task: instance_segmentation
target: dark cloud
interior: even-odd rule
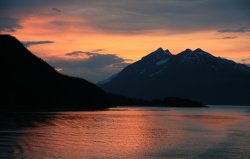
[[[105,49],[94,49],[96,50],[92,50],[91,52],[95,52],[96,53],[106,51]]]
[[[13,32],[17,29],[21,29],[22,27],[19,23],[18,19],[13,18],[9,17],[1,16],[0,14],[0,31],[8,31]]]
[[[79,66],[91,68],[108,67],[106,66],[114,65],[118,64],[125,63],[127,60],[120,57],[114,54],[101,54],[93,52],[75,51],[72,52],[64,54],[67,56],[69,56],[78,57],[82,55],[85,55],[89,57],[87,58],[85,57],[84,59],[76,60],[75,60],[68,65],[69,66],[76,67],[74,66]]]
[[[203,30],[212,29],[219,30],[221,32],[246,32],[250,26],[249,16],[250,14],[250,0],[167,0],[128,0],[124,1],[110,0],[102,1],[104,0],[70,0],[72,1],[64,0],[57,0],[53,1],[47,0],[40,1],[36,0],[9,0],[2,2],[1,1],[0,10],[6,14],[10,15],[27,14],[32,11],[36,13],[37,8],[44,8],[52,6],[56,6],[64,10],[65,14],[81,16],[83,17],[83,23],[78,23],[73,25],[81,26],[86,24],[94,28],[105,32],[130,34],[143,33],[149,31],[160,29],[169,32],[174,32],[178,33],[199,31]]]
[[[56,43],[53,41],[24,41],[22,42],[24,46],[29,47],[33,45],[37,45],[46,44]]]
[[[222,39],[235,39],[239,37],[236,36],[228,36],[221,38]]]
[[[67,53],[64,55],[69,56],[77,57],[82,55],[93,56],[98,53],[89,52],[79,51],[72,51],[74,52]]]
[[[99,54],[99,52],[105,51],[105,49],[96,49],[89,52],[87,51],[75,51],[68,53],[64,54],[67,56],[72,56],[76,57],[84,55],[91,56],[98,56],[103,55],[103,54]],[[111,55],[109,54],[105,54],[106,55]],[[116,56],[115,54],[114,56]]]
[[[63,12],[59,9],[54,7],[53,9],[52,7],[52,11],[59,12]]]
[[[233,28],[236,24],[239,26],[249,27],[250,23],[249,20],[250,8],[245,5],[250,6],[250,2],[247,0],[208,0],[199,1],[197,0],[188,1],[180,0],[155,0],[143,1],[139,0],[135,1],[130,0],[126,1],[112,1],[112,3],[106,3],[106,1],[100,2],[91,8],[82,11],[81,14],[88,17],[89,25],[101,30],[118,33],[140,33],[159,29],[171,32],[189,32],[210,29],[226,28],[224,27]]]
[[[84,78],[93,82],[96,82],[102,80],[106,78],[112,74],[119,72],[120,70],[129,64],[127,59],[122,58],[114,54],[101,54],[93,52],[75,51],[73,52],[64,54],[67,56],[76,57],[80,58],[71,60],[73,59],[51,58],[47,60],[47,61],[56,68],[58,68],[61,70],[60,72],[71,75],[79,77]],[[81,55],[86,55],[89,57],[82,58],[81,59]]]
[[[243,62],[250,62],[250,57],[243,59],[240,60]]]
[[[250,28],[245,27],[242,27],[238,28],[226,28],[218,30],[218,32],[224,33],[233,32],[231,33],[235,32],[237,33],[238,32],[239,33],[250,32]]]
[[[113,66],[120,66],[118,65],[125,62],[125,59],[122,58],[117,56],[118,55],[110,54],[98,54],[100,55],[96,55],[92,56],[83,62],[82,65],[89,68],[97,68]]]

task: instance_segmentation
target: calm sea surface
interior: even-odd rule
[[[213,106],[209,108],[142,108],[132,107],[113,108],[106,111],[86,112],[35,113],[0,114],[0,159],[18,158],[23,159],[95,159],[117,159],[121,158],[128,159],[180,159],[184,158],[189,159],[250,159],[250,107],[231,107]]]

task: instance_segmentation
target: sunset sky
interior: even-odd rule
[[[164,49],[169,49],[174,55],[188,48],[193,49],[200,48],[215,55],[231,59],[243,63],[250,64],[250,0],[40,0],[0,0],[0,33],[5,34],[10,34],[22,41],[25,46],[35,54],[48,62],[62,72],[68,74],[84,78],[93,82],[102,80],[120,70],[129,63],[137,60],[160,47]]]

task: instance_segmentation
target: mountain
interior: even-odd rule
[[[34,55],[28,50],[15,38],[9,35],[0,35],[1,71],[1,100],[1,106],[0,110],[8,109],[38,110],[48,110],[46,109],[58,110],[79,109],[77,110],[90,109],[99,109],[107,107],[110,103],[109,99],[110,95],[95,85],[83,79],[66,76],[59,73],[44,61]]]
[[[75,111],[84,110],[91,110],[104,109],[108,107],[118,106],[133,106],[152,106],[195,107],[205,107],[198,102],[186,99],[174,98],[166,98],[162,100],[144,100],[132,98],[105,92],[99,87],[83,79],[68,76],[61,74],[43,60],[35,56],[28,50],[15,38],[9,35],[0,35],[1,73],[1,98],[0,102],[1,104],[0,111],[8,112],[23,111],[66,111],[71,110]]]
[[[116,93],[127,96],[145,99],[162,99],[166,97],[175,97],[186,98],[200,101],[206,104],[236,104],[245,105],[250,104],[250,67],[224,58],[216,57],[209,53],[200,49],[193,50],[188,49],[176,55],[172,55],[168,50],[164,51],[161,47],[155,51],[144,57],[140,60],[126,67],[114,77],[108,81],[99,83],[100,87],[109,92]]]

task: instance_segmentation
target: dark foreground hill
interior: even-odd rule
[[[9,35],[0,35],[0,44],[1,66],[1,99],[0,103],[1,103],[0,111],[52,111],[75,110],[89,110],[102,109],[113,106],[122,105],[146,105],[177,106],[165,101],[157,101],[157,102],[134,99],[125,97],[118,95],[107,93],[97,86],[83,79],[62,75],[44,61],[34,55],[28,50],[15,38]],[[203,106],[194,102],[191,106]],[[182,102],[179,105],[183,107]],[[178,100],[176,103],[178,105]]]
[[[206,104],[229,104],[250,105],[250,67],[233,61],[218,57],[216,57],[200,49],[192,50],[188,49],[176,55],[172,55],[168,50],[164,50],[160,48],[125,68],[119,73],[107,80],[98,84],[105,90],[109,92],[116,93],[127,96],[145,99],[154,99],[156,98],[161,99],[172,96],[176,97],[192,99],[200,101]]]
[[[39,58],[34,55],[21,44],[18,40],[11,36],[7,35],[0,35],[0,43],[1,63],[2,69],[1,74],[1,100],[2,110],[5,104],[7,109],[12,107],[24,109],[24,107],[29,107],[29,109],[65,109],[73,109],[74,107],[85,106],[81,109],[103,108],[109,105],[108,97],[109,95],[97,86],[83,79],[71,77],[58,73],[55,69]]]

